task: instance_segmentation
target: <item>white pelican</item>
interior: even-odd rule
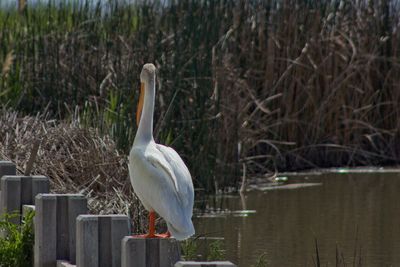
[[[193,210],[194,194],[192,179],[188,169],[181,158],[175,150],[169,147],[155,143],[153,136],[153,118],[155,99],[155,77],[156,67],[152,64],[145,64],[140,75],[141,85],[141,89],[136,116],[136,120],[138,124],[138,128],[129,157],[129,170],[131,183],[136,194],[149,212],[149,234],[142,236],[147,238],[162,237],[168,237],[172,234],[177,240],[182,240],[186,239],[194,234],[194,227],[191,219]],[[166,221],[168,228],[167,234],[161,235],[155,235],[155,213],[158,213]]]

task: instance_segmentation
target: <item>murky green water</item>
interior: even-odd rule
[[[314,183],[313,186],[299,188],[295,186],[287,186],[272,191],[270,186],[265,187],[263,191],[253,191],[246,193],[244,200],[237,196],[218,197],[208,201],[209,212],[195,219],[196,233],[210,237],[223,237],[226,250],[226,258],[239,265],[245,267],[254,265],[263,253],[268,266],[315,266],[315,238],[317,242],[322,266],[336,266],[337,250],[339,260],[344,260],[347,266],[353,266],[353,261],[361,262],[363,266],[400,266],[400,173],[371,173],[335,174],[311,175],[306,180],[301,177],[289,178],[288,183]]]

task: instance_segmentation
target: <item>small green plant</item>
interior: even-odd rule
[[[32,259],[34,239],[33,222],[34,212],[29,212],[25,217],[20,226],[11,222],[16,218],[20,216],[18,213],[4,214],[0,221],[0,231],[2,235],[0,238],[0,267],[31,267],[33,263]]]
[[[216,240],[209,245],[207,260],[211,261],[218,260],[224,260],[225,256],[225,252],[222,248],[222,243],[220,240]]]
[[[181,242],[182,255],[185,261],[194,260],[199,260],[216,261],[225,260],[225,251],[223,248],[223,243],[221,240],[217,240],[210,243],[208,241],[202,242],[197,238],[192,238],[194,239],[189,239]]]
[[[252,266],[257,267],[266,267],[267,265],[266,257],[267,255],[268,254],[264,253],[260,255],[256,264]]]
[[[197,256],[197,252],[198,248],[196,241],[196,239],[187,239],[181,243],[183,258],[188,261],[189,260],[196,260]]]

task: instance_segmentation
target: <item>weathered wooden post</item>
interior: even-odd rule
[[[130,236],[126,236],[122,241],[122,267],[149,267],[147,266],[156,267],[173,267],[176,262],[180,260],[180,252],[179,243],[173,238],[164,239],[152,238],[139,238]]]
[[[76,218],[77,224],[76,240],[77,244],[77,254],[76,261],[77,267],[121,267],[121,241],[123,237],[130,234],[130,227],[129,218],[125,215],[81,215]]]
[[[236,265],[228,261],[220,261],[204,262],[186,261],[180,261],[175,264],[175,267],[236,267]]]
[[[58,260],[66,260],[73,264],[76,258],[76,216],[87,213],[87,200],[82,194],[40,194],[36,196],[35,207],[35,223],[34,266],[37,267],[55,267]]]

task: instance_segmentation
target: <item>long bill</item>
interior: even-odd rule
[[[139,125],[141,117],[142,109],[143,111],[144,99],[145,90],[144,88],[144,84],[145,83],[141,82],[140,91],[139,101],[138,103],[136,115],[136,122],[137,126]]]

